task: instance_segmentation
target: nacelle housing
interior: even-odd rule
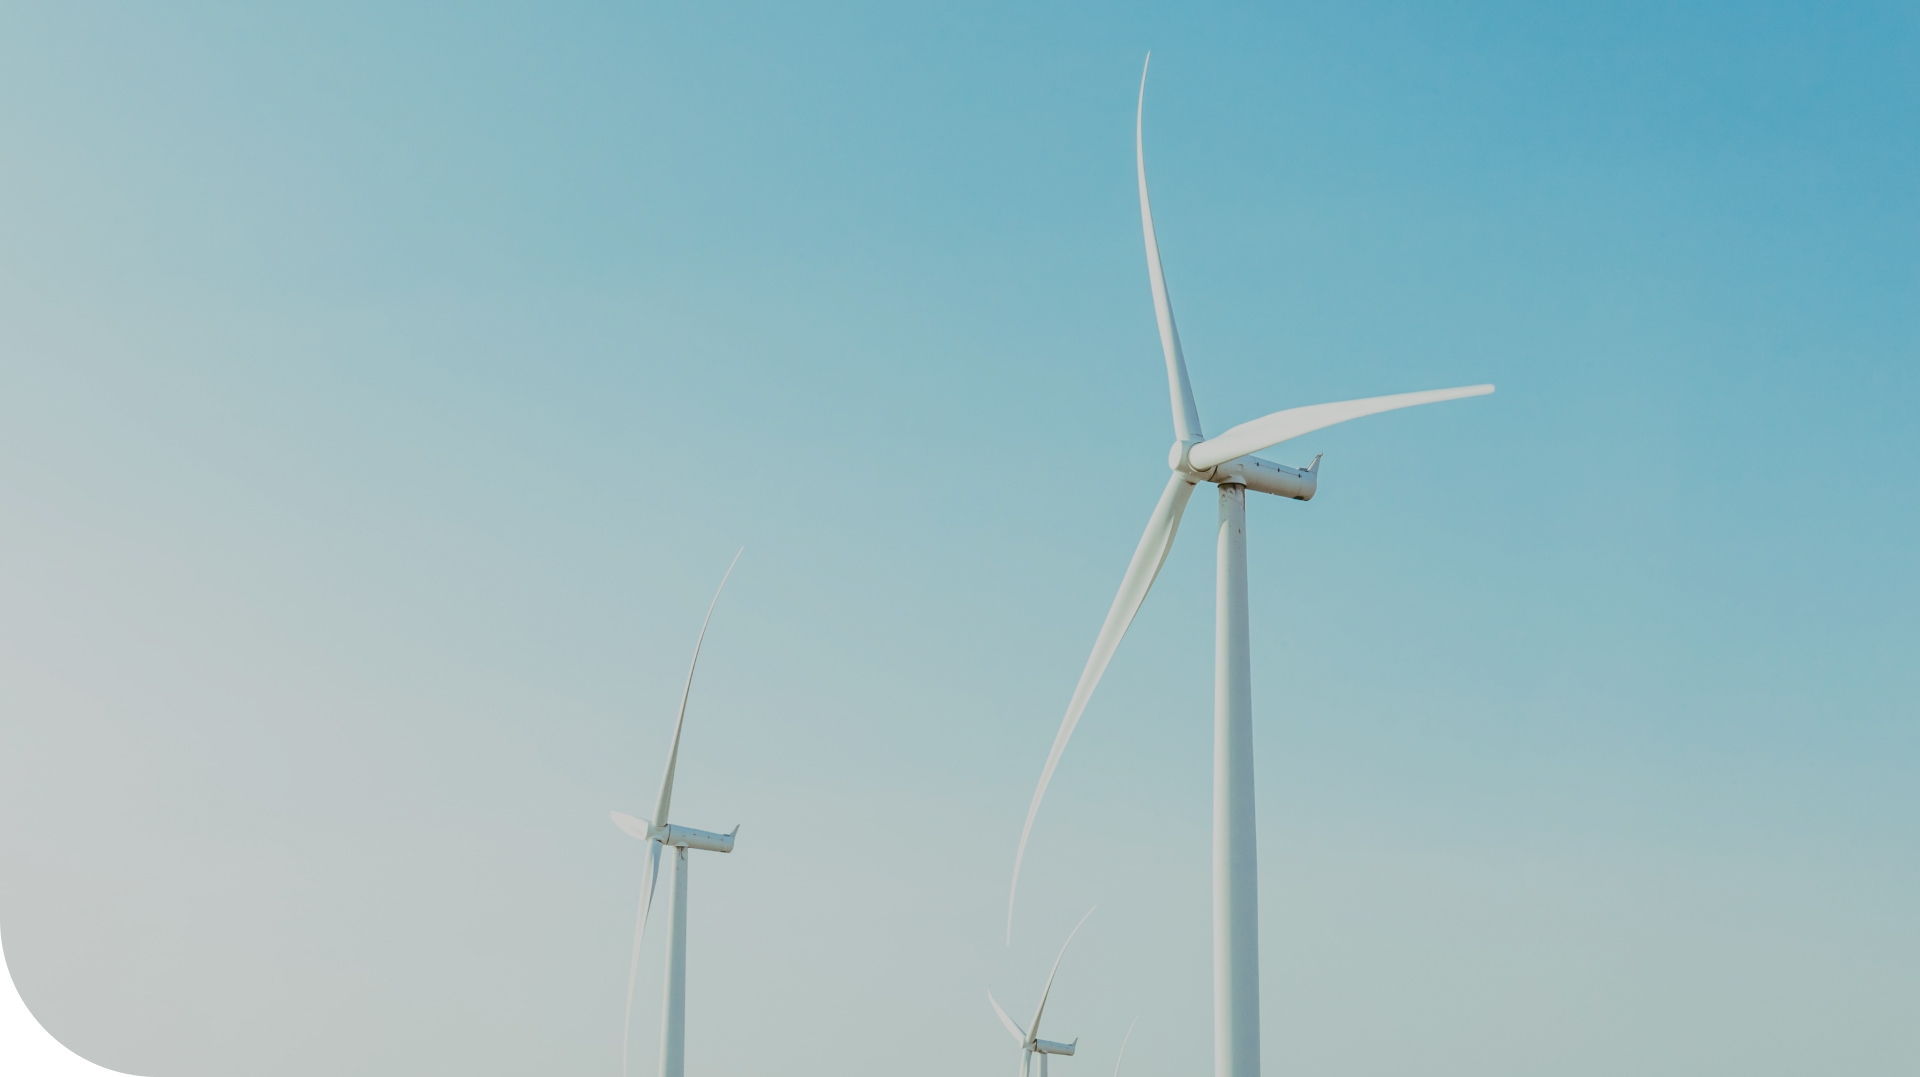
[[[669,846],[728,853],[732,852],[738,828],[732,833],[721,834],[670,824],[663,828],[665,833],[661,840]]]
[[[1252,456],[1243,456],[1214,467],[1204,478],[1216,483],[1239,483],[1252,490],[1304,501],[1311,500],[1317,488],[1317,458],[1312,468],[1305,470],[1294,469]]]

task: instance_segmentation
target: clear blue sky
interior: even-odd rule
[[[1920,346],[1920,18],[1911,4],[1572,4],[997,5],[11,4],[0,15],[0,903],[10,968],[43,1022],[97,1062],[150,1075],[614,1074],[640,849],[604,813],[647,811],[698,616],[729,557],[745,544],[695,691],[676,810],[690,826],[742,827],[738,852],[695,864],[689,1064],[702,1074],[977,1073],[1016,1061],[983,991],[1025,1010],[1065,930],[1097,901],[1056,990],[1048,1034],[1083,1040],[1063,1077],[1103,1075],[1136,1013],[1128,1074],[1195,1072],[1207,1066],[1211,551],[1187,531],[1089,711],[1040,817],[1012,949],[1000,943],[1004,893],[1022,813],[1074,680],[1161,483],[1170,429],[1132,187],[1132,110],[1142,54],[1154,50],[1146,133],[1165,262],[1208,429],[1295,404],[1490,380],[1497,396],[1357,422],[1275,450],[1288,463],[1327,453],[1313,503],[1256,499],[1250,514],[1267,1063],[1276,1074],[1896,1074],[1920,1070],[1920,719],[1916,348]],[[645,1072],[657,1037],[658,949],[650,943],[635,1024]]]

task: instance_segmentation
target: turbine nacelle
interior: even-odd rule
[[[666,846],[728,853],[732,851],[739,826],[726,835],[677,825],[653,826],[648,821],[618,812],[611,812],[612,821],[624,832],[641,840],[659,842]]]
[[[722,834],[669,824],[663,828],[664,836],[661,840],[668,846],[728,853],[733,849],[738,826],[731,832]]]
[[[1077,1046],[1077,1039],[1071,1043],[1061,1043],[1039,1039],[1033,1040],[1030,1049],[1037,1053],[1051,1055],[1073,1056]]]
[[[1220,484],[1239,484],[1256,491],[1303,501],[1311,500],[1317,490],[1317,472],[1321,457],[1317,455],[1307,469],[1297,469],[1274,463],[1252,455],[1246,455],[1203,469],[1195,467],[1190,458],[1191,444],[1176,444],[1170,453],[1170,460],[1175,471],[1191,478],[1193,482],[1205,481]]]

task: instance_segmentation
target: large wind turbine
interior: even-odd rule
[[[632,1002],[640,952],[663,852],[672,849],[674,867],[663,1013],[663,1025],[659,1072],[662,1077],[684,1077],[684,1061],[686,944],[689,849],[731,853],[739,827],[723,835],[668,823],[678,753],[691,686],[707,627],[722,591],[739,557],[738,552],[715,594],[701,628],[683,692],[668,759],[650,822],[616,811],[610,813],[616,827],[648,843],[648,857],[631,958],[623,1034],[622,1073],[627,1072]]]
[[[1022,1052],[1019,1077],[1029,1077],[1032,1059],[1036,1054],[1041,1058],[1040,1077],[1047,1077],[1048,1059],[1051,1055],[1073,1056],[1077,1047],[1077,1038],[1068,1044],[1038,1038],[1039,1028],[1055,977],[1064,955],[1074,936],[1094,910],[1090,908],[1069,935],[1060,952],[1046,982],[1041,999],[1030,1024],[1024,1030],[1009,1016],[989,991],[989,1001],[994,1011],[1008,1031],[1020,1044]]]
[[[1148,194],[1141,132],[1146,74],[1144,66],[1136,118],[1136,166],[1148,271],[1167,372],[1175,439],[1167,460],[1173,473],[1151,515],[1069,703],[1030,804],[1016,856],[1008,912],[1008,941],[1020,867],[1041,799],[1087,703],[1165,560],[1194,487],[1206,481],[1218,486],[1213,831],[1213,932],[1216,1077],[1258,1077],[1259,1055],[1257,888],[1248,629],[1245,496],[1248,489],[1304,501],[1315,494],[1320,456],[1305,470],[1278,465],[1249,454],[1335,424],[1395,409],[1492,393],[1495,387],[1484,384],[1290,408],[1238,425],[1210,439],[1203,435],[1163,273]]]

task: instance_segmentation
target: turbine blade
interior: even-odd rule
[[[989,990],[988,995],[990,1003],[1002,1023],[1018,1042],[1025,1043],[1028,1037],[1026,1033],[1017,1025],[1000,1005]]]
[[[744,546],[732,561],[711,603],[703,622],[685,684],[677,718],[668,761],[657,798],[653,821],[661,826],[667,823],[672,790],[685,716],[692,683],[706,632],[715,608],[734,567],[744,551]]]
[[[1040,803],[1068,742],[1092,694],[1166,559],[1194,486],[1194,481],[1175,473],[1163,491],[1132,558],[1063,718],[1029,807],[1018,846],[1009,898],[1007,941],[1010,946],[1014,901],[1024,853]]]
[[[1116,1058],[1116,1067],[1114,1073],[1114,1077],[1118,1077],[1120,1069],[1120,1064],[1124,1057],[1124,1052],[1134,1027],[1137,1023],[1138,1017],[1136,1016],[1130,1023]]]
[[[1136,116],[1136,158],[1139,194],[1147,261],[1157,321],[1167,369],[1176,441],[1183,444],[1203,437],[1162,266],[1150,203],[1144,160],[1142,126],[1147,67],[1150,62],[1149,52],[1143,71]]]
[[[623,1019],[622,1068],[623,1077],[628,1071],[628,1054],[631,1024],[631,1008],[637,974],[637,969],[651,902],[657,881],[662,850],[662,843],[650,841],[642,898],[639,908],[635,935],[630,962],[629,981]]]
[[[1188,455],[1189,463],[1200,471],[1320,429],[1361,417],[1413,406],[1490,394],[1495,390],[1492,384],[1398,394],[1286,409],[1234,427],[1218,436],[1193,446]]]
[[[1030,1027],[1034,1038],[1038,1039],[1041,1019],[1058,969],[1071,942],[1079,929],[1097,908],[1097,905],[1088,910],[1069,935],[1060,952],[1050,973],[1039,1004]]]
[[[648,822],[614,810],[610,815],[615,825],[624,832],[642,840],[651,840],[650,833],[650,826]]]

